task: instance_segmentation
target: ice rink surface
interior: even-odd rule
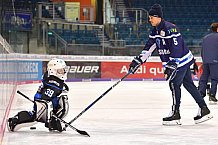
[[[194,124],[193,117],[198,113],[198,107],[194,100],[186,90],[182,86],[182,95],[180,112],[182,125],[180,126],[162,126],[162,118],[168,116],[172,104],[171,93],[168,87],[168,82],[164,81],[138,81],[134,82],[130,81],[123,81],[114,88],[93,106],[75,121],[71,124],[77,128],[85,131],[89,133],[91,137],[85,137],[79,134],[70,128],[67,128],[67,131],[61,133],[51,132],[40,123],[36,125],[36,130],[30,130],[30,128],[24,128],[16,132],[10,132],[6,129],[3,140],[2,145],[56,145],[56,144],[63,145],[176,145],[214,145],[218,144],[218,105],[209,105],[207,96],[205,99],[209,107],[214,118],[201,124]],[[111,82],[72,82],[68,83],[70,90],[68,94],[70,108],[68,116],[65,119],[67,122],[79,114],[84,109],[108,89],[117,81]],[[14,116],[18,111],[25,110],[31,110],[33,104],[23,97],[17,94],[16,95],[9,116]],[[19,90],[31,98],[32,98],[37,89],[39,84],[19,85],[17,90]]]

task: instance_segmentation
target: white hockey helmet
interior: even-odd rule
[[[67,71],[68,73],[67,68],[67,66],[64,60],[55,58],[54,58],[48,62],[47,67],[48,74],[49,76],[52,75],[57,77],[62,80],[66,80],[67,78]]]

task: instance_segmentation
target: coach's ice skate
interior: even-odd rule
[[[215,95],[209,95],[209,103],[210,105],[214,105],[217,104],[218,100],[216,99]]]
[[[168,126],[175,125],[181,125],[180,119],[181,119],[179,110],[172,110],[169,116],[164,118],[163,119],[163,125],[170,125]]]
[[[201,108],[200,107],[198,115],[195,117],[194,118],[195,124],[198,124],[206,121],[211,119],[212,118],[214,117],[210,114],[210,110],[205,106]]]

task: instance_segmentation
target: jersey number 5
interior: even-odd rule
[[[173,38],[174,45],[178,45],[178,43],[177,38]]]
[[[45,94],[46,95],[50,97],[52,97],[52,96],[54,93],[54,91],[50,89],[46,89]]]

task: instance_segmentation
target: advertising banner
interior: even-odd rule
[[[92,61],[66,61],[66,63],[68,67],[68,77],[67,81],[81,81],[89,79],[92,80],[102,80],[119,79],[123,77],[128,71],[130,62],[123,62],[115,61],[111,62],[107,61],[98,62]],[[136,80],[164,80],[164,69],[162,65],[162,62],[146,62],[145,64],[141,65],[135,73],[135,74],[130,75],[126,78]],[[201,63],[201,62],[197,62],[199,70],[198,74],[197,72],[197,76],[199,79],[202,72]],[[44,73],[46,71],[47,61],[43,61],[43,67]]]
[[[100,78],[101,76],[101,67],[100,62],[66,62],[68,67],[69,67],[68,76],[69,80],[71,78]]]
[[[135,78],[152,79],[154,78],[159,79],[163,79],[164,77],[163,73],[164,71],[161,62],[147,62],[139,67],[137,71],[136,71],[134,75],[129,75],[128,79],[129,78]],[[101,65],[102,70],[101,68],[102,73],[101,77],[104,78],[120,78],[127,73],[128,73],[129,63],[130,62],[102,62]]]
[[[0,72],[1,77],[1,81],[5,81],[5,80],[9,81],[14,80],[20,81],[29,80],[40,80],[42,75],[42,62],[40,61],[29,61],[23,60],[25,61],[18,61],[12,60],[10,61],[1,61]]]
[[[72,21],[74,22],[80,19],[80,2],[65,2],[65,19],[68,21]]]
[[[100,78],[101,76],[101,62],[87,62],[77,61],[79,62],[75,61],[65,61],[68,67],[68,79],[66,80],[70,81],[74,79],[82,79],[80,78],[85,79],[96,78]],[[46,61],[44,62],[43,63],[43,68],[44,72],[46,71],[46,67],[48,62]]]
[[[18,80],[40,80],[42,75],[42,62],[40,61],[18,61],[18,73],[17,71],[18,75],[17,73],[18,77]]]

